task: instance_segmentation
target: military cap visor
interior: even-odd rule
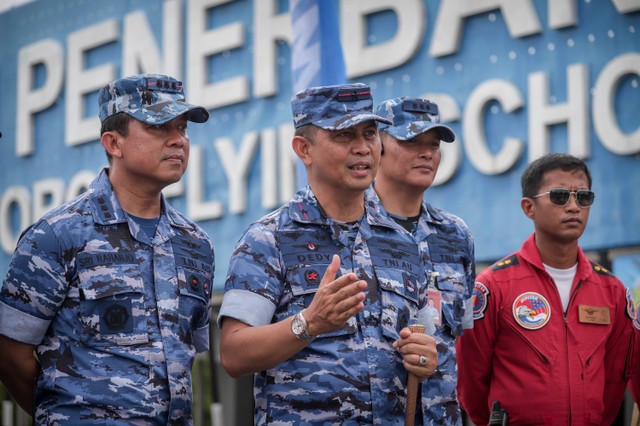
[[[387,128],[380,127],[380,131],[384,131],[396,139],[404,141],[410,140],[425,132],[432,130],[438,131],[440,138],[443,142],[451,142],[455,141],[455,135],[451,129],[444,125],[438,124],[428,121],[415,121],[401,126],[385,127]]]
[[[329,118],[325,120],[318,120],[310,123],[325,130],[342,130],[350,128],[367,121],[374,121],[388,124],[389,121],[379,116],[372,113],[365,113],[363,114],[344,114],[339,118]]]
[[[158,125],[166,123],[184,114],[187,120],[198,123],[203,123],[207,121],[209,117],[209,113],[205,108],[197,106],[180,101],[168,101],[159,103],[151,106],[138,109],[128,110],[122,111],[136,119],[145,123]]]

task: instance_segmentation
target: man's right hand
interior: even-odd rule
[[[220,342],[220,358],[226,371],[234,378],[272,368],[293,356],[310,343],[295,337],[291,330],[291,323],[293,316],[289,317],[278,322],[259,326],[251,326],[234,318],[226,317],[222,323]],[[304,312],[308,333],[313,336],[328,333],[343,328],[348,320],[364,308],[363,302],[365,295],[363,291],[367,286],[366,281],[358,280],[356,274],[350,273],[336,279],[335,277],[340,265],[340,258],[335,254],[328,268],[311,303]]]
[[[315,336],[331,332],[343,328],[349,319],[359,313],[364,307],[365,294],[363,290],[367,288],[367,281],[359,280],[355,273],[351,273],[335,278],[340,266],[340,259],[338,255],[334,255],[321,281],[318,289],[310,305],[305,310],[304,314],[308,327],[309,334]]]

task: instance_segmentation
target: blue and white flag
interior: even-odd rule
[[[290,11],[292,26],[292,35],[291,58],[293,94],[306,88],[316,86],[341,84],[346,82],[345,66],[341,46],[338,19],[333,0],[290,0]],[[306,172],[302,163],[297,162],[297,182],[299,188],[306,183]]]

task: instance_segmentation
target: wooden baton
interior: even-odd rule
[[[407,380],[406,403],[405,426],[412,426],[414,425],[417,400],[418,388],[420,381],[418,377],[409,372]],[[417,324],[409,325],[410,332],[424,333],[426,328],[424,325]]]

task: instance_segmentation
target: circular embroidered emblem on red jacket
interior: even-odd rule
[[[484,313],[488,305],[488,299],[489,291],[484,284],[479,282],[475,282],[473,291],[472,295],[473,307],[473,320],[479,319],[484,317]]]
[[[547,324],[551,315],[551,309],[547,300],[540,294],[533,292],[527,292],[518,296],[514,301],[512,310],[514,318],[519,325],[526,329],[532,330],[536,330],[541,328]]]

